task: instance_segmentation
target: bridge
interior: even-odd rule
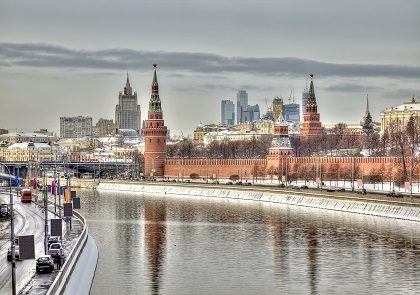
[[[83,177],[84,174],[88,174],[95,178],[110,177],[117,177],[123,174],[131,175],[133,177],[138,177],[140,174],[140,169],[137,164],[130,162],[107,162],[85,161],[47,161],[43,162],[31,161],[2,161],[1,163],[8,167],[12,173],[19,176],[19,178],[26,178],[27,176],[40,175],[40,170],[63,172],[68,172],[78,177]]]

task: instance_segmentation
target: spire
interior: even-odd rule
[[[157,74],[156,72],[157,64],[153,64],[154,70],[153,78],[151,88],[151,97],[149,103],[149,112],[162,112],[161,107],[161,103],[159,95],[159,87],[157,79]]]
[[[307,104],[316,105],[316,98],[314,89],[313,78],[314,75],[312,74],[310,74],[311,79],[309,91],[309,95],[308,99]]]
[[[369,110],[369,105],[368,94],[367,95],[367,99],[366,110],[366,114],[371,112]]]
[[[129,80],[129,76],[127,71],[126,86],[124,88],[124,95],[132,95],[132,90]]]

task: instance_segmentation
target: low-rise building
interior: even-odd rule
[[[48,143],[52,143],[56,141],[55,137],[49,134],[46,134],[34,132],[33,133],[29,132],[11,132],[13,133],[8,133],[0,135],[0,141],[2,142],[6,142],[10,144],[27,142]]]
[[[400,130],[405,127],[407,123],[411,116],[418,119],[420,118],[420,102],[415,100],[414,96],[409,102],[406,102],[401,105],[395,107],[391,107],[380,113],[381,125],[381,133],[383,133],[387,130],[394,128],[400,128]]]
[[[256,140],[264,138],[271,138],[273,134],[265,134],[253,132],[248,132],[242,133],[238,131],[230,131],[224,130],[226,131],[215,132],[211,132],[206,134],[203,141],[204,145],[207,145],[214,141],[222,141],[226,140],[233,141],[252,140]]]
[[[34,161],[39,162],[52,161],[56,160],[59,156],[59,151],[56,145],[50,145],[46,143],[32,142],[18,142],[20,143],[15,143],[8,146],[0,146],[0,160],[12,162],[17,161],[21,162],[24,161]]]

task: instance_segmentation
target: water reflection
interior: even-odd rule
[[[144,235],[147,254],[150,274],[151,290],[150,294],[159,294],[162,263],[165,255],[166,225],[165,223],[166,219],[166,205],[164,200],[156,200],[144,199],[144,218],[145,222],[144,227]]]
[[[420,230],[416,223],[329,211],[229,200],[214,200],[203,198],[178,198],[166,196],[144,196],[134,194],[86,191],[81,191],[82,201],[82,213],[87,217],[90,233],[94,236],[100,251],[100,259],[91,294],[275,294],[359,294],[368,292],[372,294],[415,294],[420,288],[419,254]]]

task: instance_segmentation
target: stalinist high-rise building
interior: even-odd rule
[[[115,117],[115,121],[117,128],[122,129],[135,129],[138,133],[141,129],[141,116],[140,105],[137,104],[137,93],[133,91],[129,81],[128,72],[127,74],[126,86],[124,88],[124,92],[119,92],[119,98],[118,105],[116,105]]]
[[[151,90],[151,97],[149,103],[148,118],[145,123],[143,130],[145,146],[144,156],[145,160],[145,177],[156,176],[160,177],[164,176],[164,165],[166,157],[166,140],[168,131],[166,126],[164,126],[163,114],[161,106],[161,101],[159,95],[159,88],[156,71],[156,64],[154,64],[154,72]]]

